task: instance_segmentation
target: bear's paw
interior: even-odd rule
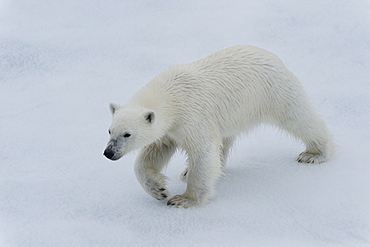
[[[145,183],[145,185],[146,189],[149,194],[158,200],[164,200],[168,198],[169,196],[169,191],[160,183],[156,181],[150,180]]]
[[[310,165],[323,163],[324,162],[326,161],[326,157],[320,154],[311,153],[306,151],[304,152],[303,152],[297,157],[297,161],[300,163],[305,163]]]
[[[195,207],[199,206],[199,203],[196,201],[191,199],[184,194],[182,195],[177,195],[171,198],[167,203],[168,206],[178,208],[186,208]]]

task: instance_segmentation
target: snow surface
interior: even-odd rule
[[[31,1],[1,0],[0,7],[0,247],[28,246],[300,246],[370,246],[370,164],[369,159],[370,137],[370,1],[319,0],[305,1],[282,0],[240,1],[213,0],[159,1],[35,0]],[[338,145],[336,154],[329,162],[314,166],[299,165],[294,159],[303,149],[302,145],[285,134],[267,126],[261,127],[246,138],[240,138],[229,162],[226,176],[219,181],[216,196],[209,206],[193,209],[178,209],[170,208],[146,194],[137,182],[133,170],[135,152],[114,163],[104,158],[102,153],[108,140],[107,130],[111,120],[108,104],[112,102],[123,104],[148,81],[166,68],[175,64],[191,62],[218,50],[237,44],[252,44],[276,53],[300,79],[318,109],[323,116]],[[173,195],[184,192],[186,185],[177,179],[184,167],[185,159],[181,154],[176,154],[165,174],[170,177],[169,188]]]

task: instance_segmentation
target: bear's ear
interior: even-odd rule
[[[153,111],[150,111],[146,113],[144,117],[146,118],[144,119],[150,123],[153,123],[155,118],[155,115]]]
[[[119,107],[119,105],[117,104],[111,103],[110,106],[110,110],[112,114],[113,115]]]

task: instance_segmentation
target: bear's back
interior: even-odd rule
[[[252,46],[235,46],[217,52],[209,56],[192,63],[173,66],[162,73],[146,85],[135,97],[137,102],[147,102],[145,107],[159,108],[162,112],[165,108],[171,114],[184,121],[198,119],[209,124],[215,124],[219,126],[225,131],[232,129],[239,131],[247,124],[252,125],[264,120],[264,116],[270,116],[272,111],[276,108],[281,108],[280,103],[287,103],[286,91],[292,92],[301,90],[299,83],[295,77],[283,64],[277,56],[265,50]]]

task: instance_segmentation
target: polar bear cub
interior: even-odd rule
[[[166,70],[151,81],[137,93],[133,97],[124,107],[111,103],[110,108],[113,115],[112,123],[109,129],[110,139],[104,153],[107,158],[115,160],[136,149],[141,149],[135,163],[135,173],[138,180],[147,193],[159,200],[165,200],[169,198],[165,177],[161,172],[177,149],[185,151],[187,155],[187,167],[182,175],[187,184],[185,193],[173,197],[166,202],[169,206],[186,208],[204,205],[213,197],[216,182],[224,167],[235,138],[242,133],[247,132],[261,123],[272,124],[286,131],[306,145],[306,150],[297,156],[298,162],[316,164],[326,161],[334,151],[329,133],[323,121],[315,111],[298,79],[288,70],[277,56],[265,50],[251,46],[235,46],[217,52],[207,57],[192,63],[174,66]]]

